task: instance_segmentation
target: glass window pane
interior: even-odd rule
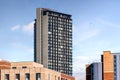
[[[20,74],[16,74],[16,80],[20,80]]]
[[[30,75],[31,74],[27,73],[25,75],[25,80],[30,80]]]
[[[41,74],[40,73],[36,73],[36,80],[41,80]]]
[[[9,80],[9,74],[5,74],[5,80]]]

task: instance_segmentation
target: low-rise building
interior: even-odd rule
[[[4,61],[0,61],[0,80],[62,80],[60,79],[65,80],[74,80],[76,79],[72,76],[64,74],[61,73],[50,69],[44,68],[43,65],[33,62],[12,62]]]
[[[120,78],[120,53],[111,53],[111,51],[104,51],[102,56],[102,60],[101,58],[103,65],[103,79],[106,80],[119,80]]]
[[[100,62],[93,62],[95,63],[87,64],[86,67],[86,80],[102,80],[102,63]]]
[[[103,54],[101,56],[101,63],[95,63],[87,64],[86,67],[86,80],[119,80],[120,78],[120,53],[111,53],[111,51],[103,51]]]

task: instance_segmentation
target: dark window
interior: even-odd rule
[[[22,66],[22,68],[27,68],[27,66]]]
[[[9,74],[5,74],[5,80],[9,80]]]
[[[30,80],[30,75],[31,74],[27,73],[25,75],[25,80]]]
[[[36,80],[41,80],[41,74],[40,73],[36,73]]]
[[[20,80],[20,74],[16,74],[16,80]]]
[[[16,69],[16,67],[12,67],[12,69]]]

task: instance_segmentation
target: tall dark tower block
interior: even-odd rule
[[[71,15],[63,13],[48,9],[44,8],[37,8],[36,15],[36,17],[34,29],[34,61],[42,64],[47,68],[57,71],[70,75],[72,75],[72,22]]]

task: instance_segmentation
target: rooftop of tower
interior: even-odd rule
[[[42,9],[44,11],[48,11],[55,12],[61,14],[66,15],[70,17],[72,16],[72,15],[60,12],[57,11],[57,10],[46,8],[36,8],[38,9]]]

